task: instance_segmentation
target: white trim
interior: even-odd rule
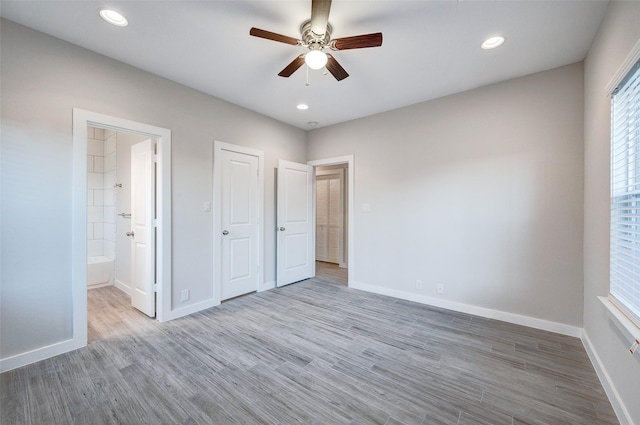
[[[81,348],[86,345],[86,343],[82,345],[80,340],[69,339],[43,347],[2,359],[0,359],[0,372],[5,372],[24,366],[71,351]]]
[[[590,360],[593,365],[607,396],[620,423],[620,425],[634,425],[633,419],[621,399],[618,392],[615,387],[611,378],[604,367],[604,365],[596,351],[587,333],[583,330],[581,337],[584,346]]]
[[[86,111],[73,108],[72,138],[73,142],[72,175],[72,237],[71,270],[73,324],[72,339],[78,348],[86,346],[88,329],[87,316],[87,279],[88,273],[87,256],[87,194],[88,190],[87,175],[87,128],[90,117]],[[41,350],[42,354],[47,355],[51,353],[47,350]],[[48,356],[32,360],[34,361],[43,360]],[[61,353],[51,354],[56,355]]]
[[[627,340],[630,346],[635,340],[640,340],[640,328],[621,311],[609,297],[597,296],[606,309],[609,319],[614,323],[621,333]]]
[[[138,134],[157,139],[157,157],[158,171],[157,177],[158,231],[157,246],[158,258],[157,283],[158,287],[156,319],[161,322],[168,320],[165,316],[171,309],[171,155],[171,130],[121,118],[84,110],[73,107],[74,185],[73,223],[75,231],[73,235],[73,285],[78,291],[78,303],[74,302],[74,337],[84,332],[86,341],[86,231],[80,227],[86,227],[86,172],[87,132],[86,127],[90,125],[102,128]],[[83,280],[83,289],[78,288]]]
[[[115,278],[114,282],[114,286],[125,293],[130,296],[131,292],[131,288],[130,287],[119,280]]]
[[[348,213],[347,224],[348,228],[347,235],[348,240],[347,243],[348,285],[350,288],[354,279],[356,267],[355,256],[355,247],[354,204],[355,170],[354,165],[355,159],[354,155],[347,155],[343,156],[309,161],[306,163],[315,167],[320,166],[326,166],[348,163],[348,183],[347,181],[348,190],[347,209]]]
[[[615,89],[629,72],[634,65],[640,60],[640,39],[639,39],[628,54],[624,61],[617,70],[614,74],[609,82],[605,87],[606,95],[610,97]]]
[[[87,168],[86,164],[87,146],[87,126],[90,125],[102,128],[139,134],[157,139],[158,149],[157,202],[159,206],[157,219],[158,227],[157,252],[159,257],[157,275],[158,292],[156,317],[159,322],[166,321],[171,308],[171,159],[171,130],[85,110],[73,108],[73,204],[72,261],[73,315],[73,339],[79,348],[87,345],[87,286],[86,282],[87,270],[87,236],[86,232],[87,210],[86,206],[87,186]]]
[[[511,323],[579,338],[582,334],[582,328],[564,324],[512,313],[450,301],[393,289],[368,284],[360,282],[349,282],[351,288],[388,296],[446,309]]]
[[[261,291],[264,284],[264,271],[265,267],[264,250],[265,215],[264,210],[264,153],[263,151],[232,144],[216,140],[214,140],[213,157],[213,192],[212,196],[213,202],[212,210],[214,211],[213,232],[213,261],[214,269],[212,286],[213,290],[212,306],[219,305],[221,301],[222,269],[221,264],[222,257],[220,250],[221,245],[222,221],[221,199],[222,187],[222,174],[221,157],[220,152],[223,150],[254,156],[258,158],[258,218],[259,224],[257,245],[258,243],[258,267],[256,291]]]
[[[187,305],[170,311],[169,313],[165,315],[165,321],[175,320],[176,319],[196,313],[218,305],[221,303],[216,303],[214,299],[208,299],[192,304]]]
[[[114,286],[114,283],[107,282],[105,283],[100,283],[86,286],[88,290],[106,287],[110,286]]]
[[[276,281],[269,281],[261,284],[257,292],[261,292],[276,288]]]

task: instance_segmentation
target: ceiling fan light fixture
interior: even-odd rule
[[[482,49],[487,50],[494,49],[500,46],[504,43],[505,39],[504,37],[500,36],[495,36],[489,38],[482,43],[481,46]]]
[[[305,56],[305,62],[310,69],[317,70],[322,69],[326,64],[328,60],[327,55],[320,50],[310,50]]]
[[[99,13],[102,19],[111,24],[117,26],[123,27],[128,25],[128,21],[123,15],[116,11],[107,9],[102,9]]]

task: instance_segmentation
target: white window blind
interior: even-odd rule
[[[630,71],[613,93],[611,117],[611,207],[610,250],[610,295],[623,312],[640,327],[640,61]]]

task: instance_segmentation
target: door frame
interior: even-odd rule
[[[73,175],[72,226],[72,269],[73,341],[76,349],[87,345],[87,194],[87,126],[143,135],[157,140],[157,183],[156,190],[157,216],[156,220],[157,228],[156,250],[157,262],[156,280],[157,286],[156,320],[162,322],[170,319],[171,305],[172,272],[171,257],[171,130],[77,108],[73,108]]]
[[[339,240],[339,266],[344,267],[349,262],[345,260],[344,238],[345,240],[344,229],[345,221],[344,217],[345,213],[344,179],[344,168],[331,169],[327,170],[319,171],[314,168],[315,172],[316,195],[315,193],[316,206],[315,204],[316,212],[316,245],[317,243],[317,191],[318,177],[329,176],[339,176],[340,186],[340,206],[339,210],[340,220],[339,229],[340,227]],[[316,260],[318,256],[317,248],[316,251]]]
[[[347,203],[347,224],[348,228],[347,235],[347,260],[348,282],[348,286],[351,286],[354,281],[356,266],[355,258],[354,215],[354,189],[355,185],[354,172],[354,163],[355,159],[354,154],[310,161],[306,163],[315,167],[343,164],[348,164],[348,179],[347,186],[348,190]],[[314,202],[314,215],[315,211],[316,188],[314,183],[314,192],[313,196]]]
[[[212,194],[214,215],[213,226],[213,304],[218,306],[221,302],[222,282],[222,257],[221,253],[222,237],[222,206],[221,202],[222,188],[222,175],[221,152],[224,150],[258,157],[258,228],[257,237],[258,253],[257,257],[258,267],[256,287],[256,291],[260,291],[264,280],[264,220],[264,152],[256,149],[249,148],[220,141],[214,139],[213,156],[213,196]]]

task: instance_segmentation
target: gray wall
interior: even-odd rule
[[[521,315],[577,327],[582,326],[583,68],[579,63],[362,119],[310,132],[308,150],[309,160],[351,154],[355,154],[355,281],[411,294],[421,294],[459,303]],[[436,295],[436,284],[445,284],[445,294]],[[425,282],[423,291],[415,289],[416,278]],[[371,212],[363,212],[362,204],[370,204]]]
[[[640,37],[640,2],[612,2],[585,62],[585,165],[584,244],[584,331],[619,396],[636,424],[640,424],[640,355],[630,356],[627,351],[631,342],[623,339],[617,329],[608,319],[604,309],[596,296],[607,296],[609,289],[609,246],[610,164],[610,99],[606,96],[605,88]]]
[[[279,158],[302,162],[306,160],[306,135],[303,131],[132,67],[2,19],[1,28],[2,201],[1,212],[2,280],[0,314],[1,332],[0,357],[4,358],[69,339],[72,331],[71,280],[72,154],[72,108],[79,108],[171,129],[173,145],[172,168],[173,305],[177,304],[181,289],[191,289],[191,304],[213,297],[212,240],[213,213],[203,211],[203,202],[212,200],[212,156],[214,139],[263,150],[265,154],[265,201],[266,223],[274,223],[274,169]],[[273,232],[266,232],[265,281],[275,280],[275,240]]]

